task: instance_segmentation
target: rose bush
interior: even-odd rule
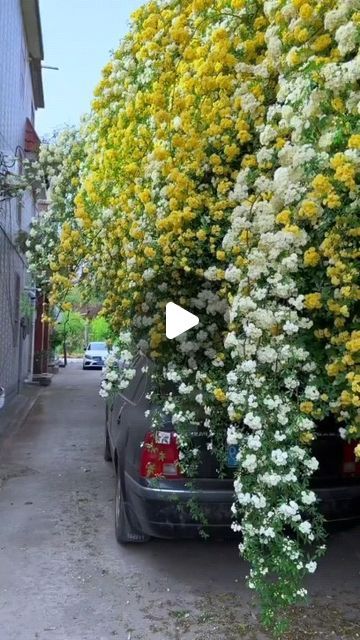
[[[71,233],[73,239],[80,237],[81,222],[74,214],[74,199],[79,187],[79,177],[84,156],[84,145],[81,131],[74,128],[67,128],[53,136],[52,140],[41,143],[38,161],[25,162],[25,173],[27,183],[32,186],[37,198],[46,198],[48,207],[37,216],[33,218],[28,239],[26,243],[27,249],[26,255],[30,268],[37,283],[47,290],[56,285],[62,285],[64,292],[69,290],[76,279],[70,280],[67,265],[67,260],[61,250],[61,246],[66,249],[66,233]],[[67,302],[62,302],[61,307],[65,310],[70,308]]]
[[[249,585],[260,593],[265,623],[277,633],[282,632],[284,607],[306,597],[302,578],[316,569],[316,558],[324,551],[322,526],[308,482],[318,465],[310,450],[317,421],[332,412],[339,421],[342,438],[359,438],[359,267],[359,154],[360,0],[172,0],[148,3],[134,14],[131,30],[105,68],[86,130],[86,144],[73,226],[63,226],[58,263],[53,268],[53,302],[61,299],[62,286],[78,272],[80,262],[89,284],[105,295],[105,310],[115,331],[131,330],[131,344],[149,352],[154,362],[154,389],[168,379],[178,388],[164,399],[161,413],[153,417],[155,428],[165,412],[177,428],[183,471],[190,477],[199,455],[190,438],[188,425],[204,424],[208,434],[207,447],[217,455],[219,475],[225,470],[227,444],[239,444],[238,465],[235,478],[234,529],[242,532],[241,553],[250,563]],[[165,338],[164,309],[170,299],[200,316],[200,326],[170,343]],[[101,392],[104,397],[127,384],[114,356],[109,361]]]

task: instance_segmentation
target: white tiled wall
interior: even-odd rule
[[[20,383],[27,375],[29,368],[30,337],[21,335],[19,320],[23,312],[16,301],[17,278],[20,277],[20,292],[23,299],[26,294],[23,289],[27,282],[26,265],[13,243],[20,229],[27,230],[35,211],[32,196],[28,193],[23,199],[21,214],[16,199],[0,203],[0,385],[5,386],[7,399],[17,392]],[[0,150],[10,158],[14,156],[18,146],[23,147],[26,117],[32,120],[33,106],[33,96],[28,54],[21,11],[20,0],[0,0]]]
[[[0,0],[0,149],[9,153],[14,153],[17,145],[24,146],[24,130],[26,116],[31,120],[33,97],[28,55],[22,18],[20,0]]]

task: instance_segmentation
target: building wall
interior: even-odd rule
[[[30,314],[30,300],[26,288],[30,282],[24,257],[17,248],[16,242],[19,232],[28,231],[32,216],[35,215],[35,205],[31,194],[26,194],[21,201],[14,199],[0,201],[0,385],[4,387],[7,400],[19,391],[23,382],[30,370],[30,324],[24,320]],[[26,117],[33,123],[35,110],[29,63],[29,58],[24,29],[20,0],[0,0],[0,152],[5,154],[7,162],[16,157],[21,158],[23,153]],[[21,171],[21,161],[17,161],[12,170]]]
[[[13,153],[17,145],[23,146],[24,142],[25,124],[26,117],[34,122],[34,104],[27,48],[22,17],[20,0],[0,0],[0,79],[1,83],[0,100],[0,149]]]

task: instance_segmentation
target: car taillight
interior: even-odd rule
[[[140,462],[140,476],[146,478],[163,477],[172,479],[181,477],[181,473],[179,467],[179,451],[176,436],[173,432],[157,431],[159,432],[148,432],[145,437],[142,447]]]
[[[342,467],[343,475],[349,477],[360,477],[360,462],[356,462],[354,450],[359,442],[354,441],[352,442],[343,444],[343,463]]]

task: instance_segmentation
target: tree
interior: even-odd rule
[[[83,352],[84,344],[85,320],[78,312],[67,311],[62,314],[61,318],[61,322],[57,323],[56,328],[56,332],[62,336],[62,340],[64,356],[64,364],[66,364],[67,354],[76,355]]]
[[[106,319],[102,316],[97,316],[91,321],[90,326],[90,340],[97,341],[104,341],[108,340],[111,336],[112,332],[109,324]]]

